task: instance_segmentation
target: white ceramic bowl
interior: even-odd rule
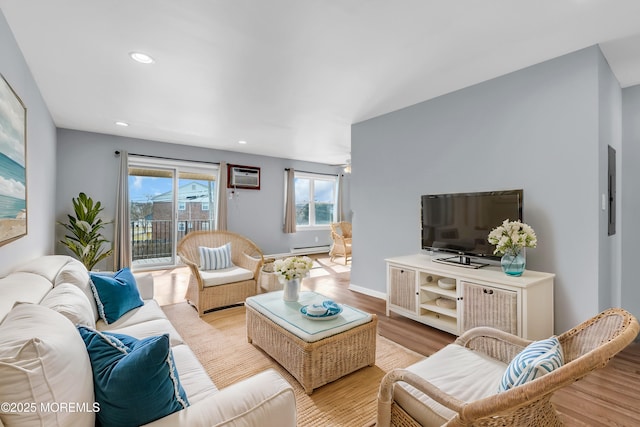
[[[306,310],[308,314],[318,316],[323,315],[327,312],[327,308],[325,307],[321,304],[314,304],[307,306]]]
[[[436,298],[435,302],[437,306],[445,308],[454,309],[456,308],[456,301],[451,299],[445,298]]]
[[[443,289],[448,290],[452,290],[456,288],[456,280],[452,278],[442,278],[438,280],[438,286]]]

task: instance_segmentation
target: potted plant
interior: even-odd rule
[[[78,197],[72,199],[74,208],[75,216],[68,215],[68,223],[58,222],[61,225],[69,232],[61,242],[83,263],[88,270],[92,270],[95,265],[102,260],[108,257],[113,253],[113,249],[105,250],[102,245],[110,242],[102,236],[101,231],[108,222],[104,222],[98,215],[104,209],[99,201],[95,203],[92,198],[81,192]]]

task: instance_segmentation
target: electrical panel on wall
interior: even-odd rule
[[[227,188],[250,189],[260,190],[260,168],[256,167],[237,165],[228,165],[228,173]]]
[[[612,147],[608,146],[608,222],[608,235],[614,235],[616,232],[616,150]]]

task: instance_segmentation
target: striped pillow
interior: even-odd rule
[[[231,258],[231,242],[217,248],[199,247],[200,259],[200,268],[203,270],[216,270],[228,268],[233,266]]]
[[[504,391],[540,377],[563,365],[563,354],[561,345],[556,337],[552,337],[547,339],[531,343],[511,361],[504,374],[499,387],[499,391]]]

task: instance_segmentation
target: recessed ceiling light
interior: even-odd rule
[[[155,62],[154,59],[150,56],[144,53],[138,52],[132,52],[129,54],[132,59],[140,63],[145,64],[151,64]]]
[[[242,140],[238,141],[239,144],[244,144],[242,145],[247,144],[247,141],[243,140]]]
[[[118,126],[124,127],[128,127],[130,125],[126,122],[121,121],[117,121],[114,123]]]

